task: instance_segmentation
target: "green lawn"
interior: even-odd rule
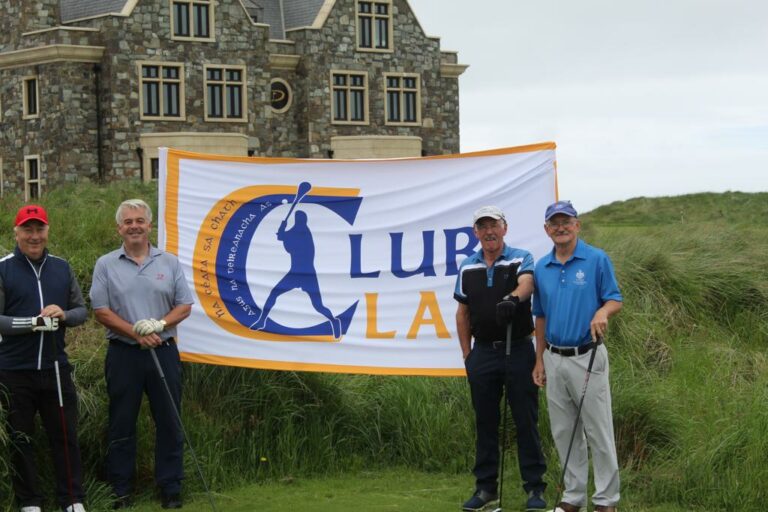
[[[461,503],[468,497],[472,489],[472,478],[468,475],[453,475],[424,473],[405,469],[361,473],[325,478],[293,479],[248,486],[214,495],[217,510],[229,512],[274,512],[297,511],[330,512],[394,512],[398,511],[419,512],[459,511]],[[511,512],[524,511],[525,495],[520,487],[506,489],[503,510]],[[631,498],[621,506],[622,512],[681,512],[685,509],[674,506],[659,506],[647,508],[631,503]],[[210,511],[211,507],[204,493],[188,497],[184,510],[195,511]],[[136,505],[134,511],[145,512],[162,510],[158,501]],[[554,492],[550,490],[547,497],[550,501],[554,500]]]

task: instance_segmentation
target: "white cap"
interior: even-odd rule
[[[483,206],[474,212],[473,219],[473,224],[482,218],[487,217],[497,220],[506,220],[504,214],[501,209],[495,206]]]

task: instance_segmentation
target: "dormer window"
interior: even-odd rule
[[[214,41],[214,32],[213,28],[214,12],[213,0],[171,0],[171,11],[172,39],[179,40],[191,40]]]
[[[358,32],[357,36],[358,50],[365,51],[392,51],[392,4],[390,0],[380,1],[369,1],[357,0],[357,26]]]

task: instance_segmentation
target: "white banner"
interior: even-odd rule
[[[272,369],[401,375],[464,376],[464,369],[455,329],[456,306],[453,294],[459,262],[480,247],[472,232],[472,212],[489,203],[504,209],[509,223],[506,244],[531,251],[536,260],[552,247],[543,230],[544,209],[556,199],[555,144],[548,143],[479,153],[411,159],[348,161],[224,157],[165,149],[160,151],[159,245],[178,256],[196,298],[190,317],[177,328],[183,361]]]

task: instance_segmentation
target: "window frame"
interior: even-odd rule
[[[207,122],[215,122],[246,123],[248,119],[247,104],[246,100],[247,96],[247,71],[246,66],[242,65],[206,64],[203,67],[204,119]],[[212,117],[209,113],[209,83],[221,84],[222,90],[222,117]],[[240,107],[241,117],[228,117],[229,102],[228,99],[227,88],[231,84],[239,84],[241,88],[240,99]],[[227,80],[226,73],[231,70],[235,70],[241,72],[241,79],[239,82]],[[221,80],[209,80],[208,75],[209,69],[219,69],[223,72]]]
[[[39,75],[22,76],[22,88],[23,104],[22,119],[38,119],[40,116],[40,105],[39,82]],[[30,107],[29,88],[28,83],[34,81],[34,98],[35,112],[30,114],[29,105]]]
[[[137,61],[137,68],[139,91],[139,112],[140,120],[155,121],[186,121],[185,100],[185,75],[186,71],[184,63],[180,62],[156,61]],[[164,110],[164,96],[163,85],[166,83],[179,83],[179,89],[178,98],[179,104],[179,116],[171,116],[163,114]],[[158,107],[159,115],[149,115],[144,113],[144,86],[146,82],[159,83],[158,98]],[[143,75],[143,68],[146,66],[154,66],[159,68],[158,77],[146,79]],[[170,68],[173,67],[178,68],[179,72],[178,79],[169,79],[162,76],[163,72],[163,68]]]
[[[393,0],[355,0],[355,14],[356,18],[355,31],[355,39],[357,51],[366,52],[390,53],[394,52],[393,35],[394,32],[393,27],[394,18],[393,13]],[[387,19],[387,47],[376,47],[376,41],[380,32],[377,21],[381,19]],[[371,41],[371,47],[361,45],[362,29],[363,18],[370,19]],[[388,7],[386,16],[375,13],[377,5],[385,5]],[[361,3],[371,4],[372,8],[370,13],[361,13],[360,8]]]
[[[383,80],[384,101],[385,109],[385,125],[398,126],[419,126],[421,123],[421,76],[417,73],[383,73]],[[408,92],[415,92],[415,109],[416,119],[413,121],[404,121],[406,94]],[[393,91],[399,92],[398,107],[398,111],[400,115],[400,120],[390,120],[390,107],[389,94]],[[404,83],[406,78],[416,78],[416,88],[406,88]],[[390,78],[395,78],[399,79],[399,86],[395,88],[390,87],[388,83]]]
[[[184,41],[215,42],[215,2],[212,0],[169,0],[170,12],[170,32],[171,40]],[[201,6],[204,5],[208,7],[208,37],[194,35],[196,21],[195,6]],[[188,6],[188,25],[189,35],[177,35],[176,30],[176,4],[184,4]]]
[[[32,155],[24,155],[24,197],[25,201],[29,201],[32,199],[40,199],[42,195],[42,187],[45,183],[45,181],[42,177],[42,164],[39,153]],[[37,179],[31,179],[30,177],[30,161],[36,161]],[[33,186],[37,189],[37,195],[33,197],[31,193],[30,193]]]
[[[370,125],[369,88],[368,72],[364,71],[346,70],[332,69],[330,72],[329,90],[330,88],[330,110],[331,124],[338,125]],[[352,110],[350,107],[351,92],[354,90],[363,90],[363,105],[364,114],[362,120],[351,120],[351,114]],[[336,119],[336,109],[335,92],[340,89],[346,90],[345,99],[346,115],[344,120]],[[359,76],[363,77],[363,85],[360,87],[350,85],[349,78],[353,76]],[[347,78],[347,83],[343,86],[336,86],[333,79],[338,75],[345,75]]]

